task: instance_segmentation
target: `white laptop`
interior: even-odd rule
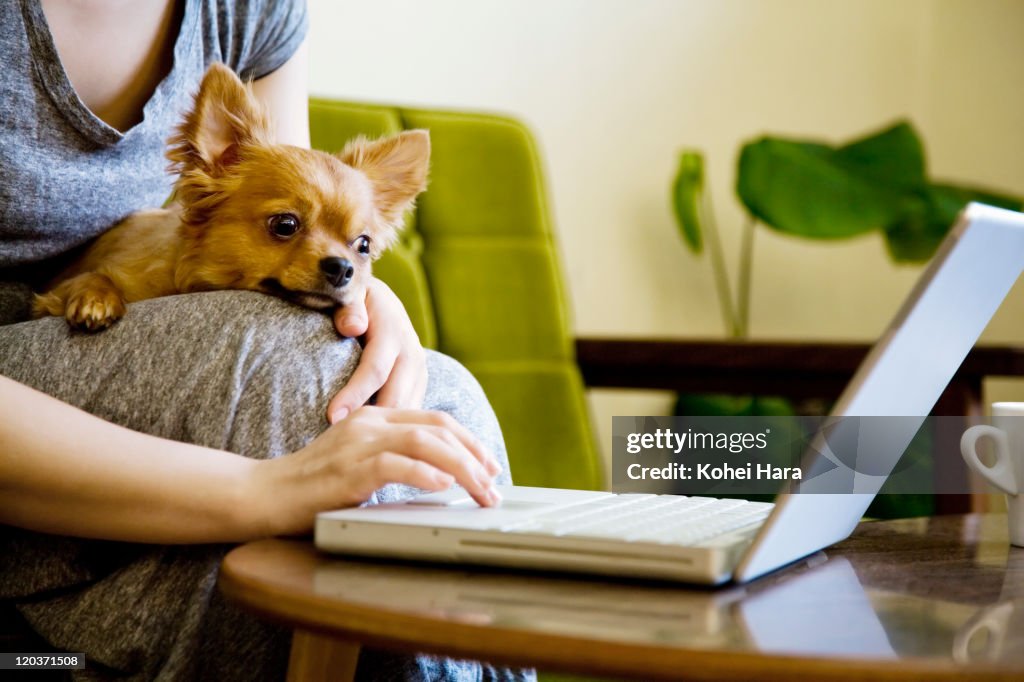
[[[773,504],[669,495],[617,495],[613,493],[511,486],[499,488],[505,500],[495,508],[479,508],[461,488],[425,495],[401,503],[377,505],[320,513],[315,524],[315,543],[321,550],[338,553],[457,563],[469,563],[653,578],[707,584],[748,581],[847,538],[905,449],[1024,268],[1024,215],[975,203],[965,209],[886,332],[872,349],[835,405],[832,416],[906,416],[898,433],[886,433],[887,468],[879,475],[877,452],[873,477],[852,473],[857,482],[852,493],[815,492],[810,480],[801,484],[799,493],[782,492]],[[849,478],[852,472],[840,461],[823,462],[828,448],[812,448],[803,464],[804,471],[830,469]],[[812,478],[826,485],[828,475]]]

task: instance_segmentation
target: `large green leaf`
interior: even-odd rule
[[[896,262],[912,263],[928,261],[945,236],[951,223],[938,221],[933,218],[931,205],[922,202],[921,209],[914,211],[909,211],[885,228],[885,240],[887,249],[892,259]]]
[[[700,214],[700,208],[704,187],[704,160],[701,152],[694,150],[684,150],[680,156],[679,168],[673,186],[673,205],[678,227],[685,243],[695,253],[701,253],[703,244],[703,232]]]
[[[908,122],[898,122],[890,127],[856,140],[837,149],[833,156],[835,162],[865,177],[893,187],[911,190],[919,188],[927,182],[923,147],[919,136]]]
[[[736,191],[750,213],[776,230],[805,237],[825,239],[851,237],[895,223],[909,212],[920,211],[920,199],[907,192],[925,188],[924,159],[920,139],[909,124],[903,122],[839,147],[807,141],[765,137],[744,146],[740,156]]]
[[[1019,198],[998,194],[988,190],[951,184],[935,183],[927,186],[921,195],[924,205],[923,210],[909,212],[885,229],[886,245],[891,257],[897,262],[924,262],[930,259],[960,212],[968,203],[974,201],[1012,210],[1021,211],[1023,201]]]

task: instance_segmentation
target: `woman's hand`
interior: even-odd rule
[[[417,409],[422,405],[427,379],[425,354],[403,304],[388,286],[376,278],[371,278],[366,290],[365,303],[353,303],[335,312],[335,325],[340,334],[348,337],[365,336],[365,343],[359,363],[349,382],[331,401],[328,407],[328,421],[333,424],[342,420],[377,392],[377,406]]]
[[[493,486],[494,477],[502,470],[497,460],[473,434],[446,413],[363,406],[331,427],[307,446],[293,454],[260,463],[253,475],[254,489],[252,499],[261,500],[268,513],[267,534],[288,534],[306,532],[311,528],[317,511],[359,505],[385,484],[396,483],[432,491],[443,490],[458,482],[482,507],[497,504],[501,498]]]

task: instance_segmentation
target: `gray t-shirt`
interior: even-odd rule
[[[173,67],[145,104],[143,120],[123,134],[94,115],[78,97],[60,61],[39,0],[5,0],[0,3],[0,145],[0,282],[25,279],[48,269],[47,262],[89,241],[135,210],[164,204],[174,178],[166,173],[165,141],[188,106],[205,70],[213,62],[224,62],[245,77],[261,78],[285,64],[305,38],[308,24],[305,0],[182,0],[181,26],[173,48]],[[5,296],[0,285],[0,321],[3,315]]]

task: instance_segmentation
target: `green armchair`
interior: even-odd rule
[[[375,273],[395,290],[405,304],[424,345],[441,351],[461,361],[483,385],[502,426],[517,484],[592,489],[601,486],[600,467],[569,326],[561,273],[553,242],[539,160],[531,134],[520,122],[496,116],[359,104],[313,99],[309,105],[313,147],[331,152],[339,151],[349,139],[360,134],[372,137],[414,128],[429,129],[432,141],[431,181],[398,245],[377,262]]]

